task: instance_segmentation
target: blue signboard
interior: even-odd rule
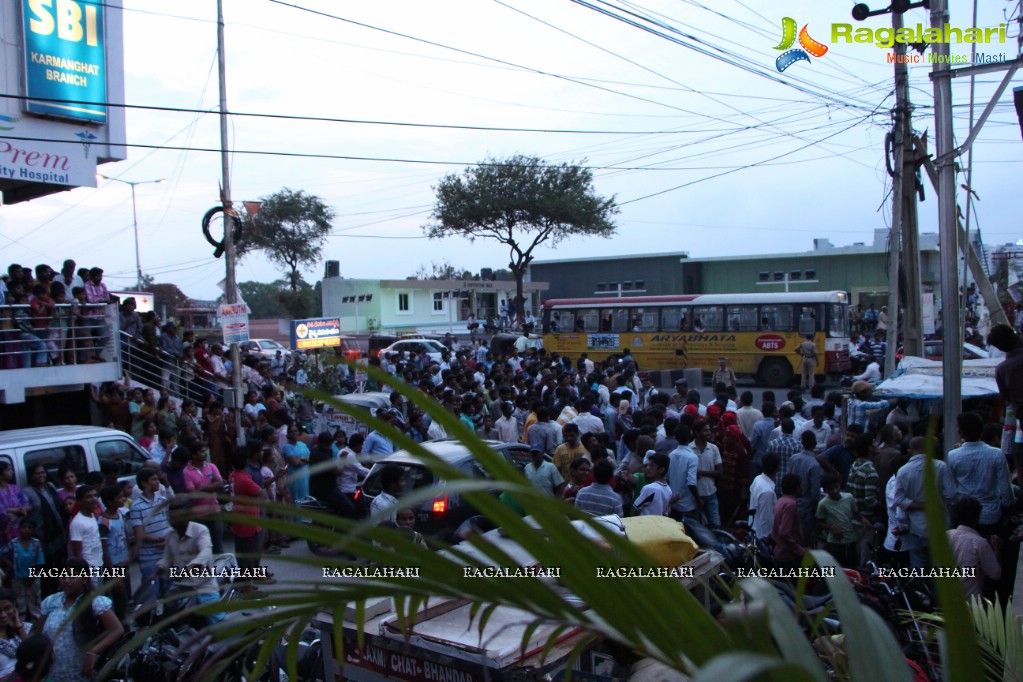
[[[295,320],[291,321],[291,348],[295,350],[308,350],[326,347],[335,347],[341,345],[340,318],[317,318],[313,319]]]
[[[64,117],[106,124],[106,74],[103,3],[96,0],[22,0],[25,46],[27,112]],[[67,101],[33,101],[38,98]]]

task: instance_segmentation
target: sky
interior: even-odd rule
[[[886,14],[854,23],[849,0],[456,0],[429,3],[416,0],[224,0],[232,198],[253,201],[286,187],[318,196],[337,213],[323,259],[339,261],[344,278],[402,278],[442,260],[469,271],[507,266],[508,250],[495,242],[424,238],[438,180],[480,160],[520,153],[592,167],[597,194],[615,197],[620,206],[614,238],[573,239],[536,252],[537,260],[685,251],[693,258],[805,251],[821,236],[839,245],[873,241],[873,231],[890,225],[891,208],[883,145],[894,100],[892,68],[877,45],[831,40],[833,22],[878,29],[891,24]],[[211,0],[126,0],[124,56],[129,149],[127,161],[100,166],[99,173],[131,181],[167,180],[136,187],[141,269],[161,283],[173,282],[192,298],[215,298],[225,269],[201,234],[200,218],[217,202],[220,171],[215,1]],[[83,188],[0,208],[0,252],[6,262],[59,264],[69,256],[83,266],[103,266],[111,288],[132,286],[136,277],[130,187],[101,179],[98,188]],[[972,225],[990,246],[1023,237],[1018,208],[1021,135],[1010,92],[1001,99],[974,146]],[[1017,51],[1019,0],[981,0],[976,26],[996,26],[1009,18],[1008,42],[977,49],[1012,59]],[[775,67],[785,15],[830,50],[779,72]],[[933,96],[928,63],[909,65],[915,128],[934,141]],[[952,81],[957,142],[969,133],[971,87],[968,77]],[[270,282],[282,274],[256,252],[240,262],[237,280]],[[986,105],[1003,73],[988,73],[975,79],[975,118]],[[920,210],[920,232],[937,232],[936,195],[928,183]],[[951,25],[972,27],[973,1],[949,0]],[[918,8],[904,15],[907,26],[930,23],[927,11]],[[323,262],[302,271],[308,282],[323,276]],[[952,54],[970,54],[970,44],[952,44]]]

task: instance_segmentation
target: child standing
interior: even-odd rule
[[[843,567],[854,567],[858,562],[857,540],[858,534],[856,523],[861,517],[857,511],[856,501],[851,493],[842,492],[840,479],[833,474],[826,474],[822,479],[822,486],[827,496],[819,501],[815,517],[819,528],[826,533],[826,548]],[[864,516],[864,521],[870,523]]]
[[[124,487],[119,483],[103,487],[101,491],[101,499],[104,505],[104,510],[99,520],[99,531],[103,553],[103,566],[110,571],[104,582],[111,584],[110,595],[117,618],[124,618],[126,613],[131,590],[129,568],[131,556],[128,540],[127,512],[122,508],[125,500]],[[114,574],[122,572],[123,578]]]
[[[666,515],[670,508],[672,493],[671,488],[664,480],[670,461],[668,455],[649,451],[643,466],[643,471],[647,484],[643,487],[634,503],[634,508],[642,515]]]
[[[45,565],[45,559],[40,540],[35,537],[36,525],[34,521],[26,518],[22,520],[17,538],[9,542],[2,550],[5,562],[13,566],[14,572],[12,583],[16,607],[23,621],[33,621],[41,615],[41,578],[32,575],[32,569],[40,569]]]

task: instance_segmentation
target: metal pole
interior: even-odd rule
[[[958,264],[958,241],[956,208],[955,159],[950,153],[954,148],[951,89],[951,83],[948,76],[950,47],[948,43],[937,42],[931,45],[936,57],[932,71],[935,99],[936,152],[938,159],[938,206],[941,277],[943,348],[943,384],[944,452],[948,452],[956,442],[956,419],[961,409],[962,338]],[[931,13],[931,27],[941,28],[950,21],[947,0],[932,0]]]
[[[968,147],[965,184],[966,194],[966,200],[964,226],[964,247],[969,244],[971,221],[971,216],[973,189],[972,185],[973,157],[973,149],[972,144]],[[969,129],[972,133],[974,126],[975,104],[975,90],[976,74],[970,74],[969,113]],[[969,283],[969,259],[964,257],[962,268],[962,282],[965,289]],[[974,0],[972,26],[977,26],[978,2]],[[972,43],[971,48],[970,64],[976,63],[976,43]]]
[[[903,182],[903,151],[902,138],[906,134],[902,113],[908,88],[903,87],[907,84],[905,64],[900,64],[898,58],[906,52],[904,44],[896,43],[895,48],[896,60],[895,65],[896,99],[892,144],[892,224],[890,232],[888,277],[889,281],[888,310],[888,324],[886,336],[885,371],[886,376],[895,370],[895,358],[898,340],[899,318],[899,268],[901,259],[902,239],[902,220],[905,186]],[[892,13],[893,30],[897,30],[902,21],[901,14]]]
[[[140,251],[138,225],[136,203],[136,198],[135,185],[138,183],[130,182],[129,184],[131,189],[133,212],[133,222],[135,246],[136,257],[137,279],[136,291],[141,291],[142,277],[140,262]]]
[[[906,354],[919,356],[923,355],[922,308],[919,237],[916,196],[916,158],[914,152],[912,118],[914,108],[910,100],[908,65],[896,63],[895,70],[897,106],[901,135],[895,142],[901,149],[901,168],[895,172],[900,176],[900,232],[899,236],[904,290],[894,303],[889,303],[888,309],[889,320],[895,319],[894,332],[889,334],[887,344],[891,354],[891,363],[886,356],[886,367],[890,373],[894,368],[894,352],[893,345],[897,347],[898,321],[902,316],[903,346]],[[902,14],[893,12],[893,30],[904,26]],[[905,301],[904,315],[899,314],[898,299]],[[898,280],[898,269],[890,273],[890,279]],[[903,54],[909,50],[904,43],[901,47]],[[901,44],[896,43],[897,50]]]
[[[222,178],[222,201],[225,208],[224,239],[226,269],[225,288],[225,299],[228,304],[237,303],[236,264],[236,253],[233,235],[233,224],[228,212],[231,208],[230,161],[228,145],[228,118],[226,84],[226,68],[223,7],[223,0],[217,0],[217,22],[220,125]],[[232,343],[230,347],[230,357],[232,365],[231,381],[235,407],[234,417],[238,445],[244,445],[245,438],[241,417],[241,386],[240,353],[238,344]]]

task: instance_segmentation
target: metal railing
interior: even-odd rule
[[[111,331],[116,323],[116,307],[108,304],[57,304],[53,315],[42,316],[34,315],[31,305],[0,305],[0,369],[19,369],[116,361],[117,351]]]
[[[124,371],[128,373],[133,381],[156,389],[165,388],[173,398],[180,400],[189,399],[202,406],[210,394],[221,395],[221,388],[217,386],[214,377],[196,364],[186,362],[160,348],[150,348],[140,339],[121,331],[120,336]]]

